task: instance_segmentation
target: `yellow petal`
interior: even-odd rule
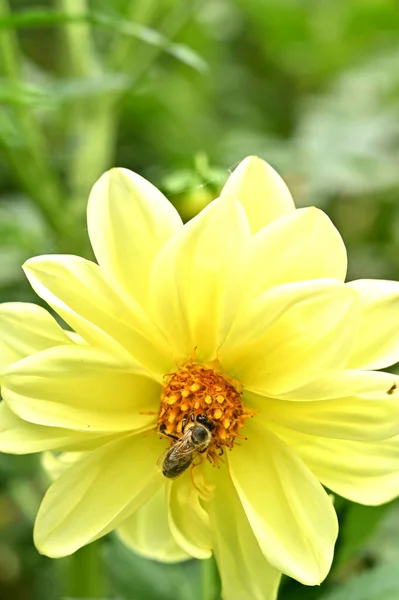
[[[118,527],[117,532],[119,536],[124,543],[138,554],[147,558],[160,561],[166,563],[172,563],[177,562],[191,558],[183,549],[179,547],[172,534],[168,521],[168,510],[165,486],[162,486],[153,496],[130,517],[126,520]]]
[[[329,278],[345,281],[347,262],[345,245],[340,235],[326,214],[317,208],[312,207],[294,211],[278,218],[256,234],[253,238],[248,264],[246,285],[248,293],[253,296],[273,286],[296,281]]]
[[[88,432],[99,431],[123,431],[141,428],[154,422],[154,416],[141,414],[142,411],[159,411],[160,385],[151,379],[127,372],[128,364],[123,364],[120,358],[100,349],[87,346],[60,346],[28,357],[11,366],[4,377],[4,398],[12,410],[23,419],[46,426],[70,428]]]
[[[186,359],[196,349],[196,358],[201,361],[215,358],[216,349],[226,335],[234,318],[236,309],[241,297],[240,270],[249,240],[249,230],[244,211],[238,202],[230,198],[214,201],[168,242],[159,254],[154,264],[151,280],[151,293],[155,317],[174,350],[174,360]]]
[[[266,558],[274,567],[307,585],[317,585],[326,577],[332,562],[334,545],[338,531],[337,519],[330,499],[320,484],[301,460],[280,440],[254,419],[245,428],[245,435],[249,438],[241,445],[228,454],[231,476],[253,531]]]
[[[398,399],[386,394],[387,382],[383,389],[380,382],[380,389],[374,398],[357,397],[355,396],[316,400],[304,397],[304,401],[295,401],[266,398],[256,394],[246,392],[245,396],[246,404],[250,409],[258,411],[257,418],[265,424],[276,423],[292,429],[313,435],[341,439],[364,440],[379,440],[388,438],[399,433],[399,404]],[[392,381],[392,377],[384,373],[375,373],[384,376]],[[295,398],[295,392],[291,392]]]
[[[258,157],[251,156],[246,158],[238,165],[229,178],[222,191],[222,195],[231,195],[238,199],[244,207],[249,221],[252,233],[255,233],[263,227],[281,215],[294,210],[295,206],[288,188],[283,180],[270,165]]]
[[[114,529],[150,498],[162,483],[162,476],[157,470],[156,463],[160,447],[160,440],[155,436],[147,436],[142,434],[125,436],[89,453],[86,457],[69,468],[53,483],[46,493],[39,509],[35,525],[34,536],[35,545],[41,553],[55,558],[71,554],[84,545]]]
[[[209,518],[200,501],[198,490],[194,487],[191,472],[187,472],[175,481],[168,483],[169,506],[169,521],[174,537],[181,547],[185,549],[187,553],[196,558],[203,559],[209,558],[212,554],[211,550],[212,546],[211,533],[209,525]]]
[[[323,438],[286,430],[282,428],[277,431],[291,446],[324,485],[336,493],[352,501],[367,505],[378,505],[389,501],[399,496],[399,435],[387,440],[366,442]]]
[[[392,400],[399,391],[399,377],[391,373],[372,371],[366,371],[347,369],[342,369],[338,370],[332,370],[319,376],[302,386],[296,388],[284,393],[278,395],[279,399],[296,400],[302,401],[325,400],[347,396],[357,396],[361,398],[374,399],[385,399],[390,396]]]
[[[359,312],[356,293],[345,285],[331,280],[318,280],[307,282],[295,283],[278,286],[257,296],[239,315],[225,344],[219,351],[219,359],[223,369],[242,383],[246,389],[266,395],[276,396],[301,386],[331,369],[339,369],[346,365],[358,325]]]
[[[18,302],[0,303],[0,372],[12,363],[31,354],[54,346],[72,343],[67,335],[50,314],[44,309],[34,304]]]
[[[78,462],[82,460],[87,456],[87,452],[82,451],[62,452],[56,452],[48,451],[41,454],[41,465],[52,482],[59,478],[66,470]]]
[[[96,445],[100,445],[105,435],[97,433],[73,431],[66,429],[37,425],[24,421],[13,413],[3,401],[0,405],[0,452],[16,454],[25,454],[39,452],[46,450],[53,449],[63,450],[72,446],[86,443],[90,443]]]
[[[276,600],[281,574],[268,563],[264,557],[252,530],[225,466],[223,464],[220,469],[208,468],[209,478],[215,487],[212,501],[203,503],[209,513],[215,555],[222,583],[222,596],[224,600]]]
[[[123,287],[139,302],[146,303],[148,299],[148,283],[151,266],[156,255],[165,243],[182,225],[181,219],[173,206],[158,189],[142,177],[127,169],[115,168],[104,174],[93,187],[88,204],[88,230],[93,249],[100,266],[118,280]]]
[[[146,316],[141,308],[133,298],[125,297],[123,289],[110,279],[105,277],[98,265],[82,258],[74,256],[55,255],[32,258],[25,264],[24,269],[30,282],[36,293],[52,306],[67,323],[90,344],[119,352],[129,352],[135,360],[146,368],[162,374],[171,366],[167,357],[168,351],[157,329]]]
[[[357,280],[347,284],[359,294],[362,310],[360,329],[349,362],[350,368],[373,369],[385,368],[399,361],[399,282],[376,280]]]

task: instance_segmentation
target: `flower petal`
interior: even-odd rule
[[[182,225],[181,219],[175,208],[158,189],[142,177],[128,169],[116,168],[104,174],[93,187],[88,204],[88,229],[91,242],[97,261],[104,270],[114,276],[125,289],[138,301],[144,304],[148,301],[148,285],[150,269],[155,256],[166,242]]]
[[[276,600],[281,574],[268,563],[264,557],[248,521],[233,484],[226,468],[223,464],[219,470],[208,467],[209,479],[214,485],[214,493],[212,501],[204,503],[209,514],[216,559],[222,583],[222,596],[224,600]]]
[[[146,368],[162,374],[171,366],[167,357],[168,351],[159,332],[133,298],[124,297],[124,291],[114,281],[105,278],[100,268],[94,263],[76,256],[53,255],[33,258],[25,263],[24,269],[33,288],[68,324],[90,344],[113,350],[120,353],[128,351],[134,358]]]
[[[50,314],[43,308],[31,303],[14,302],[0,304],[0,371],[2,371],[12,363],[33,353],[58,345],[71,344],[71,340]]]
[[[398,399],[386,394],[387,387],[385,382],[385,387],[373,398],[351,396],[317,400],[293,401],[267,398],[249,392],[245,393],[246,404],[249,408],[258,412],[257,416],[266,426],[271,423],[277,423],[294,430],[317,436],[357,440],[379,440],[391,437],[399,433],[399,404]],[[376,373],[376,375],[384,375],[392,381],[392,377],[384,373]]]
[[[218,356],[223,369],[243,384],[246,389],[266,395],[277,396],[301,386],[331,369],[339,369],[346,365],[358,325],[359,311],[356,293],[346,286],[333,280],[318,280],[282,285],[260,294],[239,315],[224,345],[219,351]]]
[[[4,376],[4,399],[16,415],[34,423],[55,427],[63,427],[86,431],[123,431],[141,428],[154,422],[154,416],[141,414],[142,411],[152,411],[156,414],[159,409],[160,385],[147,377],[128,372],[129,364],[122,362],[120,358],[100,349],[87,346],[60,346],[33,355],[13,364]]]
[[[373,369],[385,368],[399,361],[399,282],[376,280],[358,280],[349,283],[348,286],[355,290],[359,295],[362,308],[361,323],[359,332],[349,362],[350,368]]]
[[[177,562],[191,558],[176,542],[168,523],[168,509],[165,486],[162,486],[153,496],[130,517],[126,520],[118,527],[117,532],[123,543],[124,543],[138,554],[147,558],[160,561],[166,563],[172,563]]]
[[[337,519],[330,499],[317,480],[297,456],[281,441],[258,422],[251,421],[244,429],[248,438],[242,446],[236,448],[228,455],[231,475],[233,481],[255,535],[267,560],[276,568],[307,585],[317,585],[326,577],[332,562],[334,545],[338,531]],[[258,485],[261,480],[265,485]]]
[[[249,239],[249,230],[244,211],[238,202],[230,198],[214,201],[169,241],[159,254],[154,264],[151,280],[151,294],[156,321],[161,327],[174,351],[175,360],[187,359],[196,347],[196,360],[205,360],[215,358],[216,349],[227,334],[235,315],[236,308],[241,298],[242,290],[240,283],[240,268],[243,263]]]
[[[212,541],[208,515],[201,504],[198,491],[193,484],[191,473],[187,472],[174,481],[168,483],[169,509],[169,523],[174,537],[181,547],[185,549],[187,553],[196,558],[201,559],[205,559],[211,556]]]
[[[324,485],[340,495],[352,501],[367,505],[378,505],[389,501],[399,496],[399,436],[380,441],[367,442],[322,438],[288,430],[282,428],[277,431],[291,446]]]
[[[242,161],[231,174],[222,191],[222,196],[227,195],[237,198],[244,207],[249,221],[252,233],[256,232],[281,215],[294,210],[295,206],[288,188],[283,180],[271,166],[260,158],[253,156],[249,156]]]
[[[331,370],[299,387],[293,389],[287,392],[279,394],[279,399],[295,401],[304,401],[325,400],[347,396],[356,396],[369,399],[383,399],[387,397],[396,395],[396,388],[399,392],[399,377],[395,374],[383,372],[354,370],[348,369],[340,369],[338,370]]]
[[[86,457],[69,468],[53,483],[46,493],[39,509],[35,525],[34,536],[35,545],[41,553],[54,558],[65,556],[74,552],[79,548],[114,529],[150,498],[162,483],[162,476],[157,470],[156,463],[160,447],[159,439],[155,436],[147,436],[142,434],[125,436],[89,453]]]
[[[71,447],[88,444],[100,445],[104,438],[104,434],[98,433],[73,431],[66,429],[37,425],[24,421],[12,412],[3,401],[0,405],[0,452],[16,454],[26,454],[40,452],[51,449],[65,450]]]
[[[83,459],[88,455],[87,452],[81,451],[56,452],[48,451],[41,454],[41,465],[47,475],[52,482],[59,478],[67,469]]]
[[[325,213],[313,207],[296,210],[278,218],[260,231],[254,236],[248,261],[247,278],[246,286],[249,294],[253,296],[273,286],[296,281],[329,278],[344,281],[346,276],[347,258],[345,246],[339,233]]]

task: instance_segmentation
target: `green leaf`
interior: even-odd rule
[[[365,548],[365,552],[376,560],[380,564],[389,564],[397,565],[399,562],[399,501],[396,500],[388,505],[389,510],[380,523],[377,530],[368,542]]]
[[[111,585],[111,597],[120,597],[132,600],[141,599],[156,600],[199,600],[201,591],[199,561],[191,560],[174,564],[165,564],[145,559],[132,552],[115,537],[111,537],[104,546],[103,550],[108,570],[108,574]]]
[[[38,254],[46,249],[46,238],[51,243],[49,234],[39,213],[27,198],[17,195],[3,196],[0,205],[0,288],[16,284],[25,280],[21,266],[26,259],[33,255]]]
[[[339,550],[334,563],[335,568],[338,568],[350,559],[365,543],[374,531],[376,526],[387,511],[391,508],[392,504],[387,504],[379,506],[364,506],[356,504],[351,504],[348,508],[343,523],[340,527],[340,541]]]
[[[25,82],[18,82],[10,80],[6,78],[0,78],[0,104],[17,104],[34,105],[42,103],[47,100],[46,93],[44,88]]]
[[[397,600],[399,587],[399,571],[396,565],[384,565],[373,570],[354,577],[347,582],[331,592],[321,596],[319,600]]]
[[[72,15],[57,11],[45,9],[34,9],[32,10],[25,10],[3,15],[0,21],[0,29],[19,28],[38,27],[53,26],[59,24],[63,24],[71,22],[82,22],[90,20],[88,15]]]
[[[97,75],[85,78],[77,78],[63,79],[62,81],[50,86],[49,92],[53,99],[61,101],[70,100],[86,97],[93,97],[98,96],[112,92],[116,92],[126,90],[131,87],[131,78],[127,75],[123,73]]]
[[[187,46],[174,43],[161,33],[151,28],[122,19],[114,18],[98,12],[91,12],[79,14],[69,14],[55,10],[35,9],[31,10],[21,11],[2,17],[0,24],[0,29],[52,26],[86,22],[96,26],[111,30],[123,35],[133,37],[147,44],[162,50],[188,66],[202,73],[207,70],[207,64],[199,55]]]
[[[33,84],[21,81],[17,82],[6,79],[0,79],[0,104],[8,105],[47,106],[56,104],[67,101],[84,98],[100,96],[109,93],[123,91],[129,89],[132,84],[132,80],[127,74],[121,73],[108,73],[110,74],[96,75],[91,77],[79,78],[72,78],[41,84]]]

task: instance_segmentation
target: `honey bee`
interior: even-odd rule
[[[182,435],[180,438],[174,435],[166,433],[164,424],[160,428],[160,433],[174,440],[174,444],[162,454],[157,463],[162,465],[163,476],[173,479],[181,475],[184,471],[188,469],[198,454],[203,453],[207,450],[212,440],[212,432],[215,428],[215,424],[203,414],[199,414],[195,419],[193,413],[188,421],[186,417],[182,423]],[[186,427],[189,420],[190,426]]]

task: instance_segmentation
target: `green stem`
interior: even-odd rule
[[[108,67],[113,71],[122,71],[126,70],[126,66],[133,62],[137,57],[137,49],[140,43],[137,39],[129,36],[118,35],[114,38],[109,55]],[[159,0],[131,0],[127,7],[125,19],[129,22],[149,26],[159,7]]]
[[[8,158],[16,177],[40,210],[46,222],[58,237],[62,237],[68,230],[68,224],[66,220],[59,217],[62,212],[62,196],[58,181],[51,169],[44,136],[37,121],[31,111],[30,107],[21,102],[15,104],[9,111],[10,122],[17,132],[19,140],[18,144],[8,143],[7,138],[0,138],[0,144]],[[12,81],[17,85],[21,82],[22,74],[22,62],[17,38],[14,31],[10,29],[2,29],[0,33],[0,74]],[[10,12],[7,0],[0,0],[0,18],[8,16]]]
[[[76,23],[71,22],[66,24],[63,29],[63,35],[66,47],[69,73],[77,77],[85,77],[98,74],[101,70],[97,60],[94,46],[91,34],[91,26],[87,21],[83,20]],[[61,13],[73,16],[84,16],[90,13],[86,0],[56,0],[56,4]]]
[[[11,29],[5,32],[7,33],[2,32],[0,36],[0,54],[2,58],[2,71],[14,80],[18,80],[20,76],[20,72],[19,49],[17,40]],[[0,0],[0,17],[7,17],[10,13],[7,1],[5,0]]]
[[[159,27],[165,37],[172,41],[180,30],[184,28],[191,15],[196,8],[196,0],[189,2],[177,2],[173,4],[173,10],[169,11]],[[133,77],[134,85],[136,85],[144,78],[151,67],[162,53],[163,49],[157,46],[147,46],[144,50],[140,60],[135,63],[134,67],[131,71]]]
[[[70,160],[67,175],[67,179],[70,195],[71,209],[75,218],[78,222],[84,218],[88,194],[92,186],[102,173],[111,166],[115,148],[115,141],[117,121],[114,110],[114,92],[107,92],[103,96],[94,98],[79,98],[72,107],[69,116],[67,135],[73,140],[75,151]],[[69,76],[80,78],[96,78],[102,71],[102,67],[98,59],[94,42],[93,43],[91,26],[88,22],[76,23],[71,22],[64,27],[63,36],[65,48],[66,69]],[[61,12],[73,15],[84,15],[89,13],[89,8],[87,0],[57,0],[57,5]]]
[[[216,562],[213,556],[210,558],[205,560],[201,560],[201,600],[219,600],[220,596],[220,582],[218,570]]]
[[[101,539],[82,548],[67,559],[68,563],[67,568],[67,580],[65,585],[64,596],[75,600],[87,598],[106,598],[106,584],[104,576],[104,569],[99,551],[101,546]]]
[[[72,109],[69,131],[76,148],[73,156],[70,161],[67,176],[73,214],[78,221],[84,218],[87,197],[91,187],[98,177],[113,164],[115,149],[115,143],[118,121],[118,110],[122,92],[112,91],[104,93],[101,97],[80,99]],[[65,25],[65,34],[66,56],[69,62],[69,74],[76,77],[93,77],[104,69],[98,62],[89,23],[71,23]],[[143,77],[150,66],[162,51],[160,48],[142,47],[138,41],[128,36],[118,35],[111,46],[105,68],[112,72],[129,72],[131,63],[135,65],[133,79]],[[156,0],[136,0],[130,2],[127,9],[128,19],[143,24],[150,25],[152,19],[157,12],[159,5]],[[88,13],[88,0],[57,0],[58,6],[62,12],[75,15]],[[184,3],[178,8],[178,12],[168,23],[168,28],[173,32],[178,29],[186,19],[187,11]]]

